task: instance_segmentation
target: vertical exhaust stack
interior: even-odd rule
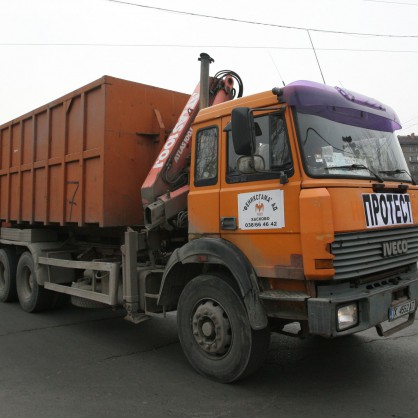
[[[200,95],[199,108],[200,110],[209,107],[209,65],[215,60],[209,56],[209,55],[205,53],[201,53],[199,60],[201,62],[200,83]]]

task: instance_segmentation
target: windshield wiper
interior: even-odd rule
[[[389,175],[396,174],[400,174],[404,173],[408,175],[409,179],[410,178],[413,185],[417,185],[417,184],[414,179],[408,171],[404,169],[396,169],[394,170],[383,170],[378,172],[380,173]]]
[[[380,183],[384,183],[384,180],[376,173],[368,167],[362,164],[353,164],[349,165],[346,165],[330,167],[325,167],[329,170],[334,169],[341,169],[352,170],[365,169],[369,171]]]

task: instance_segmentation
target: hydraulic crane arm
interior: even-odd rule
[[[234,80],[235,78],[240,86],[238,97],[242,96],[242,84],[238,75],[231,71],[221,71],[213,77],[209,77],[209,63],[213,61],[207,54],[201,54],[200,59],[201,63],[201,80],[187,102],[173,130],[170,134],[152,167],[141,189],[142,202],[145,213],[145,223],[148,230],[160,226],[165,226],[169,228],[168,222],[187,209],[187,196],[189,189],[188,182],[189,178],[190,142],[192,135],[191,125],[201,108],[221,103],[233,99],[235,95]]]

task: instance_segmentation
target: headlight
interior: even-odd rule
[[[337,330],[340,331],[345,330],[354,326],[358,324],[358,307],[357,303],[353,303],[348,305],[340,306],[337,310],[337,317],[338,321],[337,326]]]

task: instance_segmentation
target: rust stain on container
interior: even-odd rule
[[[140,196],[140,187],[166,139],[167,133],[172,130],[181,111],[188,99],[189,95],[110,77],[105,76],[98,80],[0,127],[0,220],[13,223],[76,225],[98,224],[103,227],[135,225],[143,225],[143,213]]]

